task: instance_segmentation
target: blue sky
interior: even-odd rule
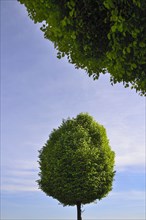
[[[83,219],[145,219],[145,141],[145,98],[141,97],[133,90],[123,88],[122,84],[111,86],[109,82],[109,75],[100,76],[99,81],[94,81],[82,70],[76,70],[73,65],[69,64],[65,58],[60,60],[56,59],[56,52],[52,43],[44,39],[43,34],[40,30],[38,25],[34,24],[27,15],[26,9],[15,0],[3,0],[1,3],[1,204],[1,220],[20,219],[76,219],[76,207],[63,207],[59,205],[57,200],[47,196],[39,190],[35,181],[38,179],[38,151],[46,141],[50,132],[59,126],[63,118],[73,117],[82,112],[88,112],[97,121],[105,127],[110,141],[110,145],[116,154],[116,174],[112,192],[105,198],[96,204],[84,205]]]

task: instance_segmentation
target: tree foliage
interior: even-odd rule
[[[90,76],[92,75],[94,79],[98,78],[100,73],[104,73],[109,72],[111,76],[110,80],[112,84],[122,81],[125,87],[131,86],[131,88],[135,88],[142,95],[146,95],[146,17],[146,0],[63,0],[17,0],[26,6],[30,18],[34,20],[34,22],[44,22],[44,23],[41,29],[44,33],[45,37],[53,42],[55,47],[58,51],[58,58],[64,57],[66,55],[70,63],[72,63],[78,68],[85,69]]]
[[[115,154],[111,149],[107,137],[105,128],[101,125],[94,121],[92,117],[85,113],[81,113],[75,118],[64,120],[60,126],[52,131],[47,142],[40,151],[39,155],[40,173],[39,172],[40,178],[38,181],[39,187],[48,195],[60,201],[64,205],[68,205],[72,206],[74,205],[90,203],[98,199],[99,200],[106,196],[112,188],[112,184],[115,172],[114,169],[114,160]]]

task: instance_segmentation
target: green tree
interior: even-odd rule
[[[87,73],[95,79],[98,79],[100,73],[104,73],[109,72],[111,76],[110,80],[112,85],[118,82],[123,82],[125,87],[131,86],[131,88],[135,88],[141,95],[146,95],[146,14],[146,0],[79,0],[81,1],[73,0],[17,0],[26,6],[30,18],[34,20],[35,23],[40,22],[44,22],[41,29],[44,33],[45,38],[46,38],[53,42],[55,47],[58,51],[58,58],[64,57],[66,55],[70,63],[74,64],[76,68],[80,68],[85,69]]]
[[[114,169],[114,160],[115,154],[111,149],[107,137],[105,128],[101,125],[94,121],[92,117],[84,113],[80,113],[76,118],[68,119],[63,121],[61,125],[58,129],[54,129],[50,135],[48,140],[39,153],[40,174],[39,172],[40,180],[39,178],[38,182],[40,189],[44,191],[47,195],[51,196],[56,199],[61,203],[66,206],[67,205],[72,206],[77,205],[77,219],[81,220],[81,205],[92,202],[98,199],[99,200],[106,196],[112,189],[112,184],[115,172]]]

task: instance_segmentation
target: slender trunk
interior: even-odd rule
[[[82,220],[81,213],[81,203],[79,201],[77,204],[77,220]]]

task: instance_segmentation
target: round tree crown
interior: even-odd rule
[[[58,129],[54,129],[50,135],[49,139],[45,145],[41,150],[39,155],[40,173],[39,172],[40,178],[38,181],[39,187],[48,195],[60,201],[64,205],[75,205],[78,203],[84,204],[93,202],[97,199],[101,199],[107,195],[112,188],[112,184],[114,175],[114,158],[115,154],[110,148],[105,129],[103,126],[94,121],[92,117],[87,114],[81,113],[75,118],[64,120],[61,125]]]

